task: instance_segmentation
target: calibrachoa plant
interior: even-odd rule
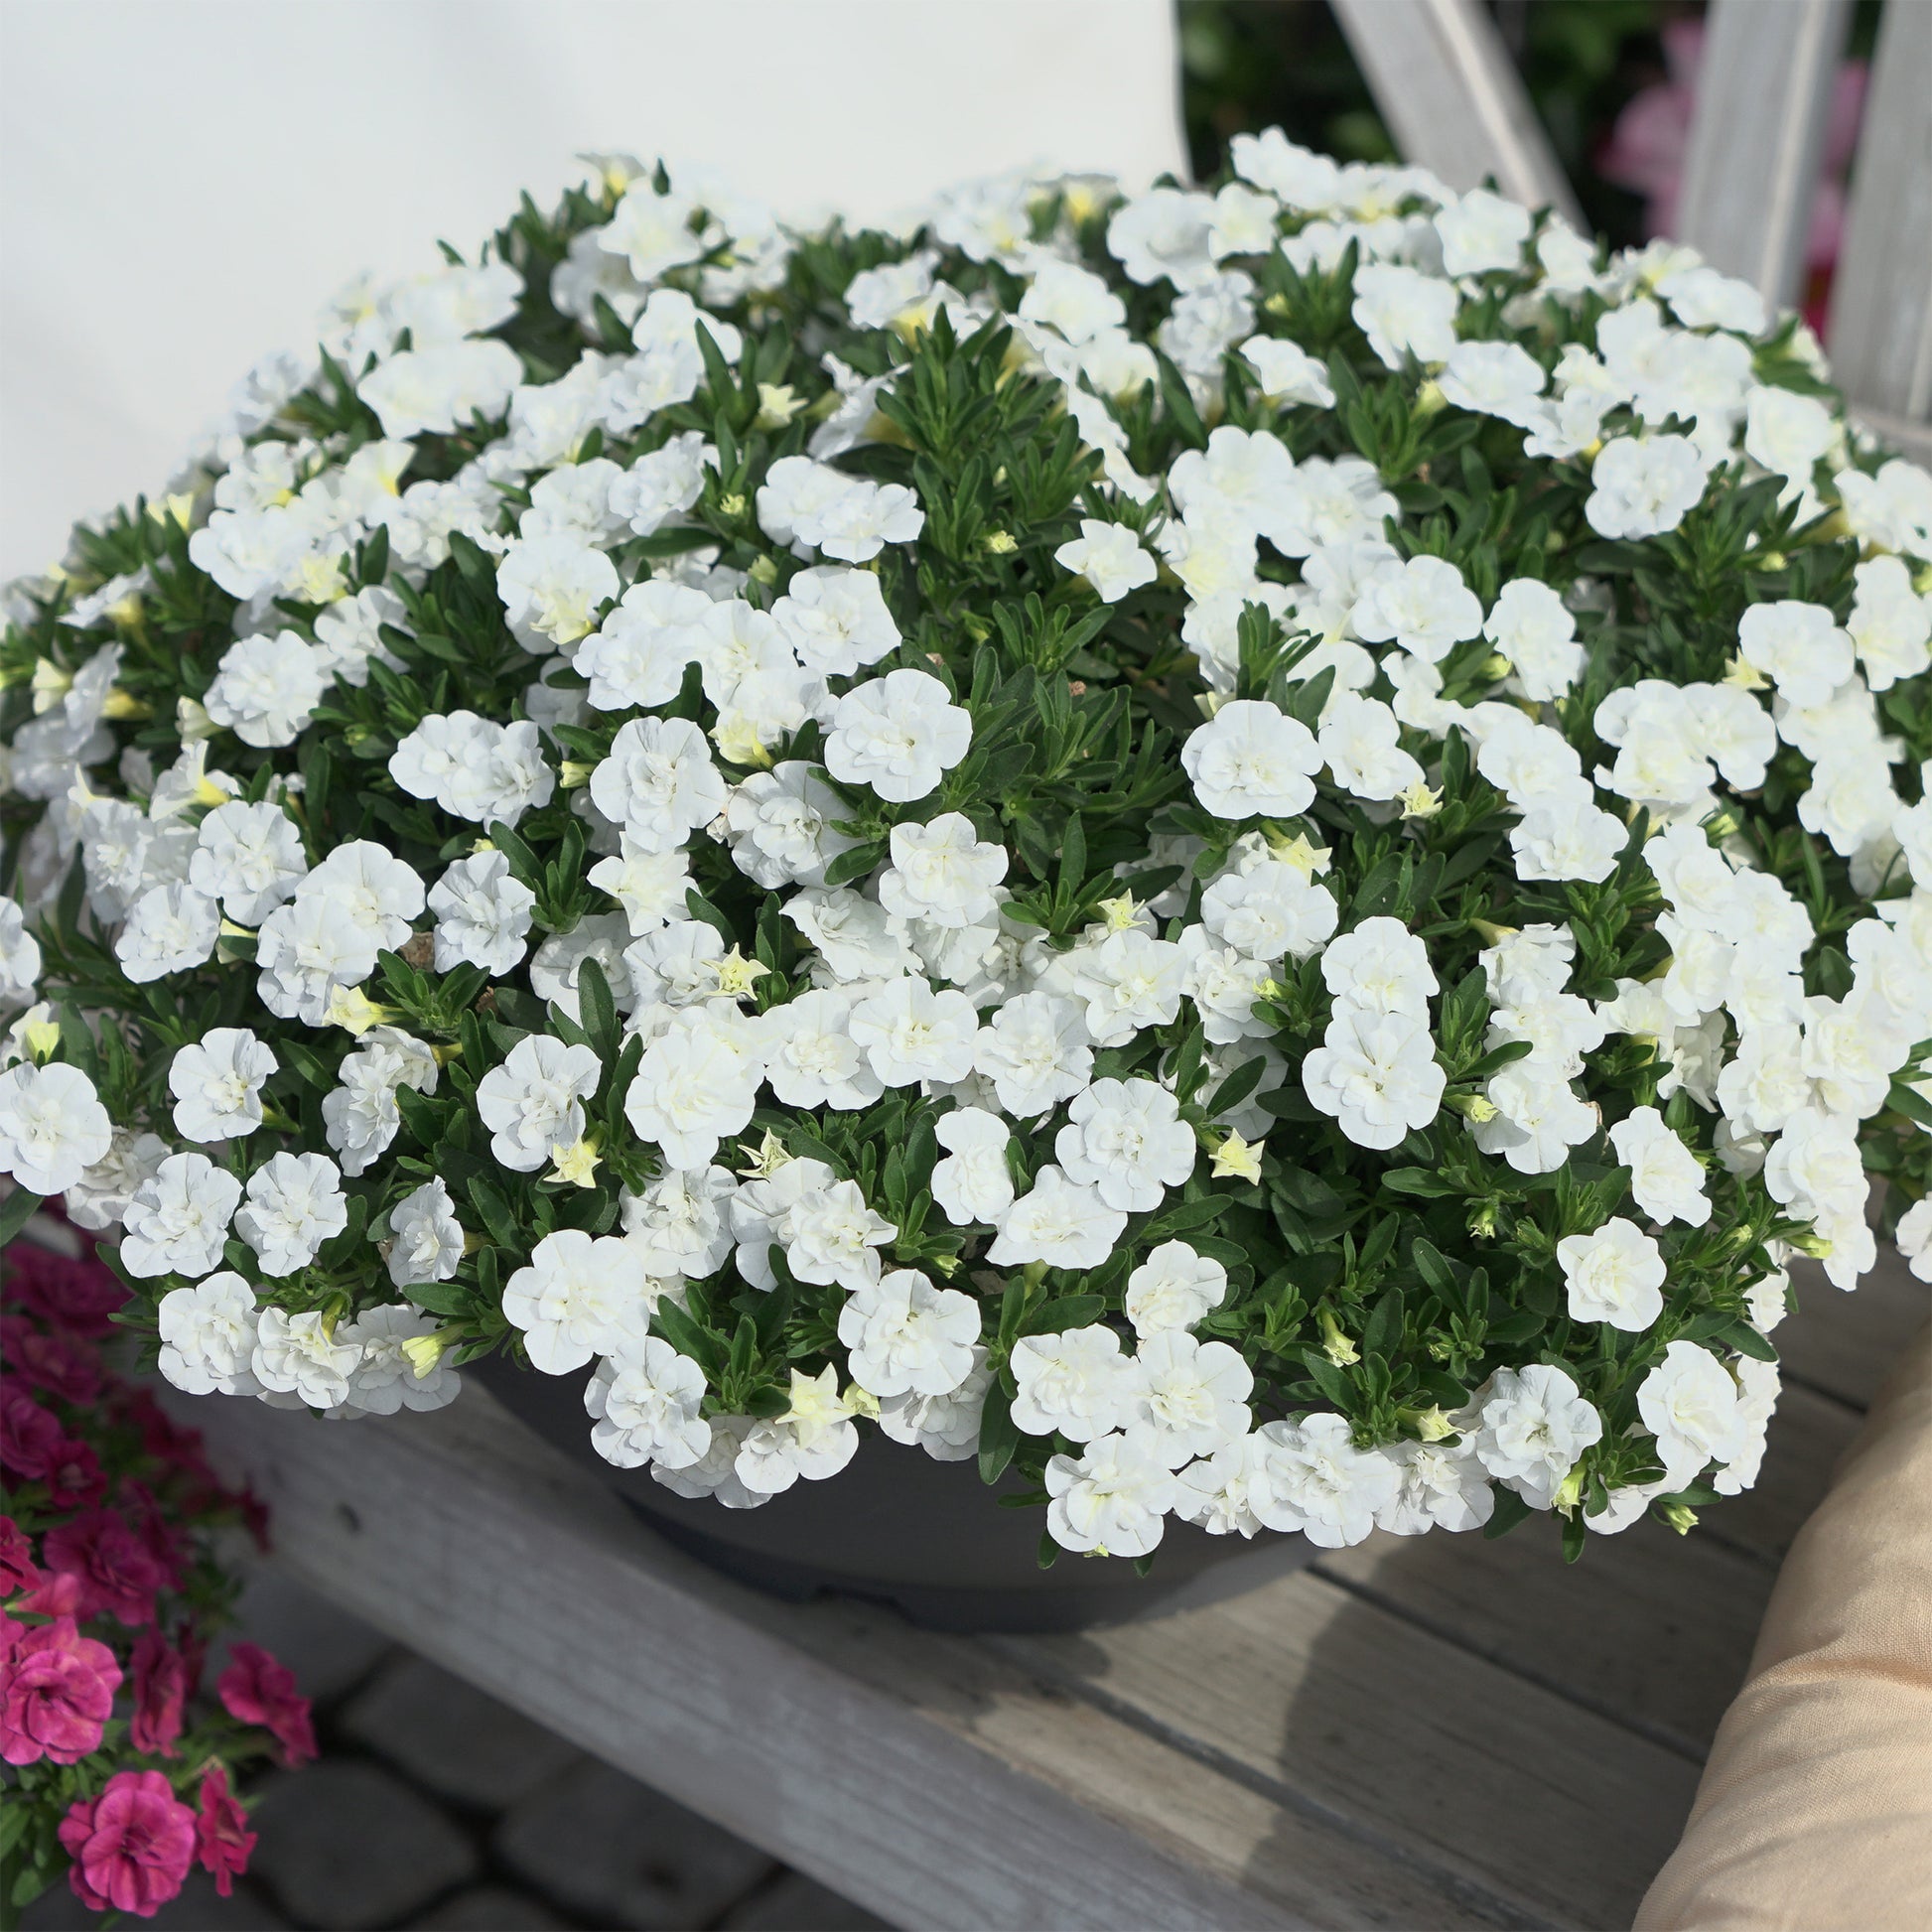
[[[146,1388],[125,1378],[103,1351],[127,1292],[91,1255],[72,1260],[18,1241],[0,1259],[0,1335],[7,1367],[0,1379],[0,1458],[7,1514],[0,1517],[0,1756],[9,1768],[0,1836],[5,1867],[4,1922],[66,1870],[73,1892],[90,1910],[152,1916],[199,1866],[226,1896],[256,1843],[230,1776],[268,1752],[293,1765],[316,1754],[308,1707],[288,1670],[257,1646],[236,1642],[208,1700],[200,1694],[207,1643],[225,1621],[234,1587],[217,1550],[218,1531],[245,1522],[261,1533],[254,1499],[224,1487],[204,1459],[198,1436],[171,1423]]]
[[[865,1431],[1024,1481],[1056,1547],[1145,1559],[1173,1515],[1220,1534],[1299,1529],[1322,1545],[1556,1513],[1568,1553],[1656,1507],[1674,1523],[1757,1470],[1794,1248],[1849,1290],[1873,1258],[1865,1172],[1925,1191],[1921,1042],[1932,1027],[1932,703],[1927,690],[1932,480],[1851,430],[1805,330],[1668,244],[1610,259],[1554,220],[1410,169],[1339,167],[1271,135],[1241,140],[1217,192],[1015,178],[961,189],[901,232],[790,231],[704,173],[607,159],[548,215],[530,202],[479,255],[338,303],[316,352],[256,368],[217,438],[164,495],[77,537],[62,572],[16,591],[5,650],[10,989],[24,1016],[0,1093],[0,1155],[25,1190],[60,1190],[123,1231],[119,1253],[177,1385],[345,1415],[438,1407],[481,1351],[587,1378],[587,1427],[609,1459],[739,1509],[843,1468]]]

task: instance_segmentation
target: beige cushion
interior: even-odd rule
[[[1636,1917],[1637,1932],[1741,1932],[1790,1927],[1795,1932],[1923,1932],[1932,1925],[1932,1327],[1911,1346],[1841,1465],[1832,1489],[1794,1543],[1778,1578],[1743,1688],[1722,1723],[1681,1844],[1654,1882]]]

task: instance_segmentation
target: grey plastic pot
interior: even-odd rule
[[[1046,1633],[1107,1625],[1220,1600],[1303,1567],[1318,1553],[1302,1536],[1266,1533],[1251,1542],[1171,1520],[1145,1579],[1125,1559],[1061,1557],[1047,1570],[1037,1564],[1043,1511],[1002,1508],[979,1479],[976,1462],[942,1463],[869,1430],[851,1464],[833,1480],[800,1483],[755,1510],[730,1510],[710,1499],[680,1498],[640,1469],[618,1469],[596,1453],[582,1396],[589,1372],[550,1377],[492,1357],[467,1366],[524,1424],[598,1477],[677,1547],[746,1586],[797,1602],[828,1593],[892,1603],[916,1625],[953,1632]]]

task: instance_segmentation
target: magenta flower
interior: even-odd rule
[[[131,1656],[134,1705],[129,1733],[129,1742],[138,1753],[172,1756],[184,1723],[184,1711],[189,1688],[189,1669],[183,1654],[167,1641],[157,1627],[144,1628]]]
[[[115,1331],[110,1316],[126,1304],[127,1291],[105,1266],[88,1255],[72,1259],[21,1240],[8,1249],[6,1293],[8,1300],[70,1334],[97,1340]]]
[[[62,1617],[48,1624],[25,1626],[0,1615],[0,1757],[20,1767],[46,1758],[60,1764],[72,1764],[98,1747],[122,1673],[107,1645],[80,1635],[71,1617]]]
[[[224,1767],[211,1762],[203,1774],[200,1811],[195,1827],[200,1863],[213,1876],[218,1895],[230,1896],[234,1876],[244,1872],[258,1836],[246,1829],[246,1813],[230,1792]]]
[[[260,1647],[246,1642],[233,1645],[232,1660],[217,1682],[217,1692],[226,1711],[240,1723],[259,1725],[270,1730],[282,1744],[285,1762],[292,1767],[313,1759],[317,1753],[309,1700],[298,1694],[293,1673]]]
[[[32,1542],[10,1517],[0,1517],[0,1597],[10,1597],[18,1591],[35,1587],[42,1582],[41,1574],[33,1559]]]
[[[91,1403],[100,1392],[101,1376],[98,1352],[86,1342],[65,1332],[45,1330],[23,1314],[0,1315],[0,1352],[18,1376],[65,1402],[76,1405]]]
[[[107,1612],[131,1627],[150,1622],[155,1614],[155,1594],[170,1579],[142,1539],[112,1510],[96,1509],[49,1529],[43,1540],[43,1563],[54,1573],[75,1577],[80,1584],[82,1619]]]
[[[99,1501],[106,1489],[107,1479],[96,1452],[90,1444],[75,1438],[64,1437],[57,1446],[44,1479],[48,1487],[50,1506],[60,1510],[84,1509]]]
[[[23,1385],[10,1380],[0,1390],[0,1465],[27,1481],[44,1479],[58,1458],[65,1438],[58,1419],[29,1395]]]
[[[92,1911],[118,1910],[150,1918],[162,1904],[177,1896],[197,1851],[197,1814],[176,1798],[166,1777],[155,1771],[116,1772],[96,1799],[75,1802],[59,1828],[59,1839],[72,1861],[69,1882],[81,1903]]]

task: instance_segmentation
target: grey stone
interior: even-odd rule
[[[710,1924],[774,1873],[774,1864],[756,1849],[663,1796],[600,1763],[588,1760],[515,1808],[498,1826],[494,1841],[500,1858],[538,1892],[599,1925],[658,1932]]]
[[[211,1879],[202,1872],[192,1872],[178,1897],[160,1908],[153,1917],[141,1923],[157,1932],[282,1932],[289,1922],[268,1907],[242,1880],[227,1898],[218,1894]],[[20,1921],[22,1932],[89,1932],[100,1923],[99,1916],[82,1906],[64,1877],[24,1910]]]
[[[889,1924],[801,1873],[789,1871],[733,1909],[720,1923],[727,1932],[893,1932]]]
[[[476,1875],[480,1862],[468,1837],[454,1822],[386,1770],[364,1763],[335,1760],[276,1778],[265,1790],[251,1821],[261,1837],[251,1866],[289,1916],[327,1932],[353,1932],[398,1921]]]
[[[413,1932],[545,1932],[568,1924],[536,1898],[499,1886],[485,1885],[461,1893],[410,1923]]]
[[[256,1643],[294,1671],[301,1692],[319,1704],[329,1704],[362,1681],[393,1647],[386,1636],[292,1580],[269,1564],[251,1569],[237,1605],[236,1621],[210,1651],[206,1680],[211,1686],[226,1662],[229,1643],[237,1640]]]
[[[385,1665],[351,1700],[340,1718],[346,1731],[394,1764],[413,1781],[452,1801],[490,1811],[502,1811],[579,1761],[582,1754],[567,1742],[483,1693],[422,1659],[408,1656]]]

